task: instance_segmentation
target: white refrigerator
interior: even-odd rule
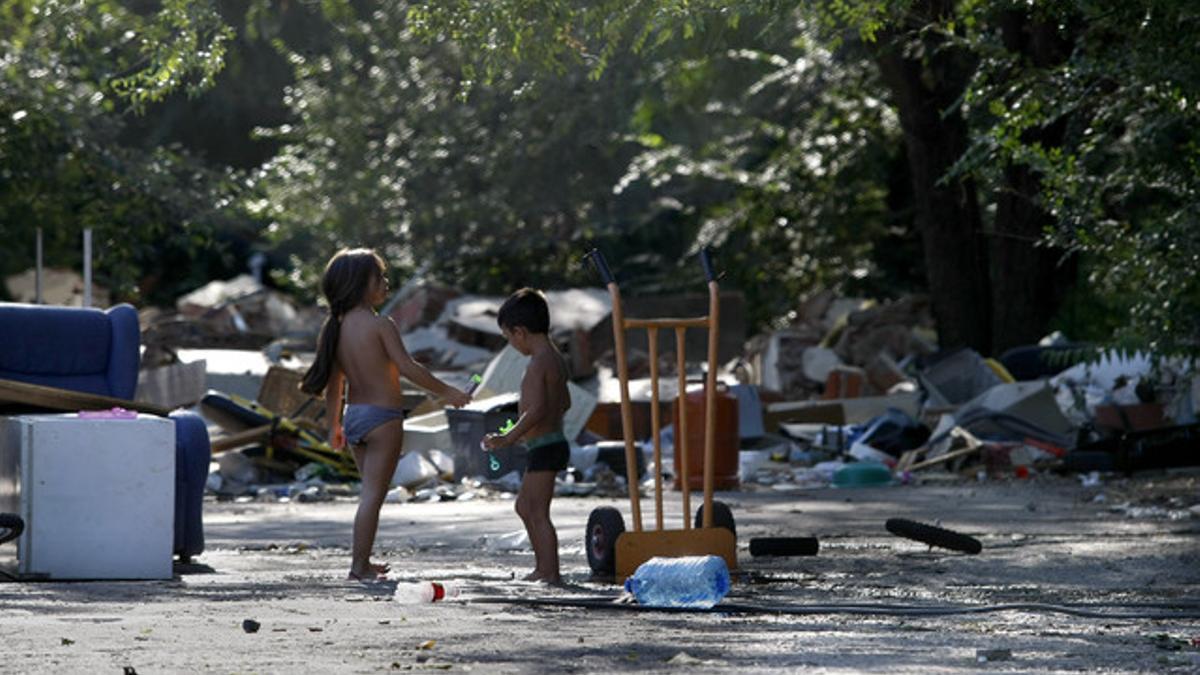
[[[174,422],[145,414],[132,419],[92,419],[69,413],[0,416],[0,512],[18,513],[25,521],[25,531],[16,541],[0,545],[0,565],[22,578],[56,580],[79,579],[168,579],[172,577],[175,475]]]

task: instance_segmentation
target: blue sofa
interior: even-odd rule
[[[137,312],[131,305],[118,305],[106,311],[76,308],[0,303],[0,367],[0,378],[8,379],[131,400],[135,395],[140,357],[139,351],[140,335]]]
[[[140,331],[136,309],[125,303],[106,310],[0,303],[0,378],[131,400],[135,397],[140,359]],[[203,551],[202,498],[212,452],[204,420],[194,413],[178,410],[169,415],[176,425],[176,495],[174,552],[184,561]]]

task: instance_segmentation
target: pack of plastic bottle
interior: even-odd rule
[[[721,556],[710,555],[675,558],[659,557],[652,558],[639,566],[633,575],[626,580],[624,589],[633,594],[639,604],[655,607],[711,608],[723,599],[730,589],[730,577],[726,563]]]

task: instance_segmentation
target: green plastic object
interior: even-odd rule
[[[489,466],[492,472],[498,472],[501,467],[500,461],[495,454],[489,451]],[[505,424],[500,427],[499,432],[503,434],[506,434],[516,426],[515,422],[511,419],[507,419]]]
[[[855,462],[846,465],[836,471],[833,477],[833,485],[839,487],[866,487],[888,485],[892,483],[893,479],[892,472],[886,465],[876,462]]]

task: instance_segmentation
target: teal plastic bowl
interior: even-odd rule
[[[892,472],[886,465],[876,462],[855,462],[846,465],[836,471],[833,477],[833,485],[839,487],[867,487],[889,485],[893,480]]]

